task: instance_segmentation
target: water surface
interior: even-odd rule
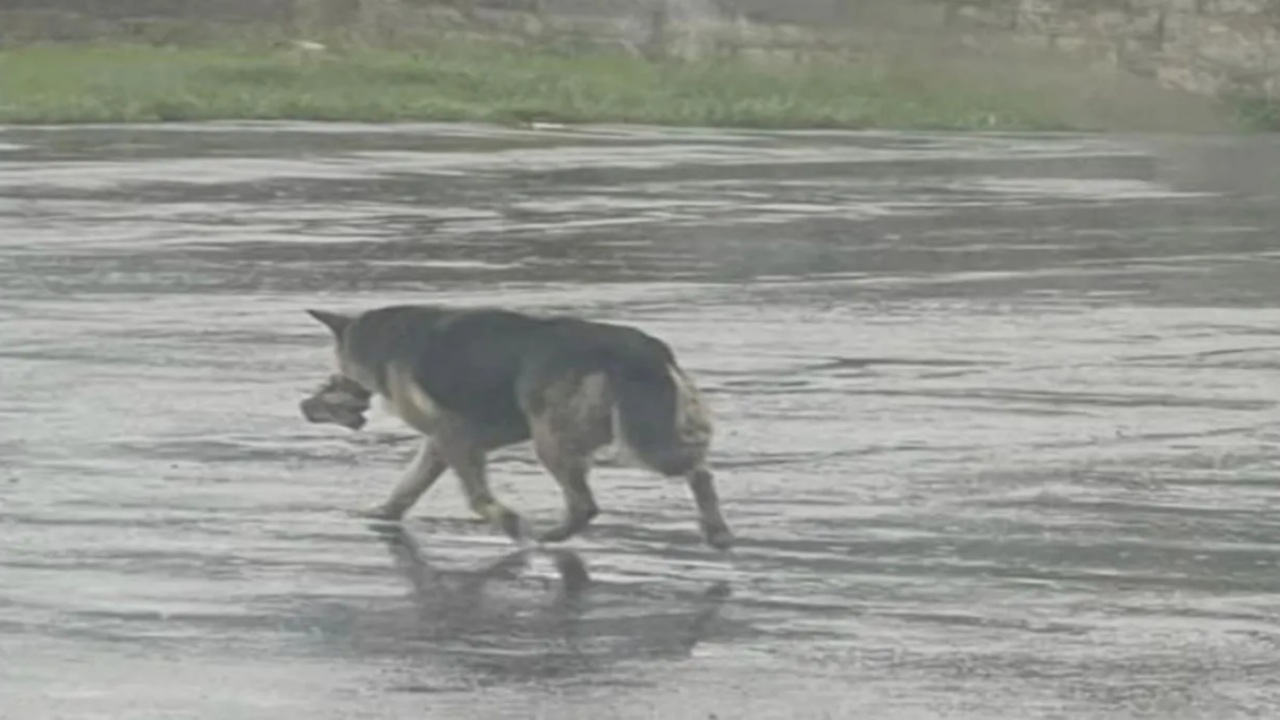
[[[500,130],[469,126],[213,125],[0,129],[0,693],[5,720],[116,718],[585,718],[1272,718],[1280,709],[1280,429],[1280,141],[1265,139],[662,130],[623,128]],[[357,433],[303,422],[296,404],[328,371],[327,334],[303,308],[357,309],[401,301],[496,304],[634,323],[667,339],[707,391],[720,423],[715,461],[725,512],[741,543],[726,557],[701,545],[686,488],[627,468],[601,467],[593,479],[603,514],[588,532],[552,552],[523,553],[471,518],[451,476],[437,485],[400,529],[377,528],[343,514],[383,497],[412,453],[412,435],[385,415]],[[493,458],[494,492],[541,523],[553,522],[560,494],[522,446]]]

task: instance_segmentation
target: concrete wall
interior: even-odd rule
[[[952,27],[978,27],[1007,31],[1027,42],[1074,54],[1088,61],[1112,64],[1136,73],[1157,78],[1164,85],[1207,95],[1239,94],[1280,100],[1280,0],[941,0]]]

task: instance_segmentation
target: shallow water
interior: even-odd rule
[[[1270,139],[725,132],[623,128],[496,130],[473,126],[219,125],[0,129],[0,717],[10,720],[105,718],[1071,718],[1273,718],[1280,712],[1280,428],[1280,142]],[[412,436],[384,415],[358,433],[303,422],[296,404],[330,369],[326,334],[303,308],[353,309],[403,301],[509,305],[635,323],[669,340],[708,393],[720,422],[715,464],[725,511],[741,542],[727,557],[701,545],[686,488],[623,467],[601,467],[593,481],[604,512],[590,531],[553,551],[523,554],[470,516],[451,477],[437,485],[399,531],[344,516],[386,494],[412,451]],[[494,458],[494,491],[541,523],[554,519],[560,495],[522,446]]]

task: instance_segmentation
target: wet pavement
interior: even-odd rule
[[[1280,139],[717,132],[622,128],[499,130],[465,126],[248,125],[0,129],[0,719],[341,718],[1011,718],[1275,718],[1280,711]],[[551,551],[522,553],[470,516],[452,477],[428,494],[401,529],[377,528],[343,513],[383,498],[412,452],[412,436],[383,414],[359,432],[303,422],[296,404],[330,369],[326,333],[302,308],[356,309],[403,301],[510,305],[635,323],[667,339],[706,389],[720,422],[715,461],[725,512],[741,542],[727,557],[701,545],[686,488],[627,468],[603,467],[593,476],[603,514],[587,533]],[[492,481],[499,496],[544,524],[558,512],[559,493],[524,446],[497,454]]]

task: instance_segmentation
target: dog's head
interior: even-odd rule
[[[355,429],[364,424],[363,412],[368,409],[373,389],[367,373],[353,359],[350,352],[350,331],[359,317],[322,310],[307,309],[307,313],[329,329],[333,337],[337,373],[329,378],[328,382],[302,403],[302,411],[310,422],[330,422]]]
[[[307,309],[307,313],[329,329],[333,338],[336,370],[343,376],[372,394],[381,391],[381,370],[379,366],[384,360],[378,351],[382,344],[380,338],[386,334],[385,329],[379,321],[381,315],[376,311],[369,311],[356,314],[345,314],[323,310]]]

